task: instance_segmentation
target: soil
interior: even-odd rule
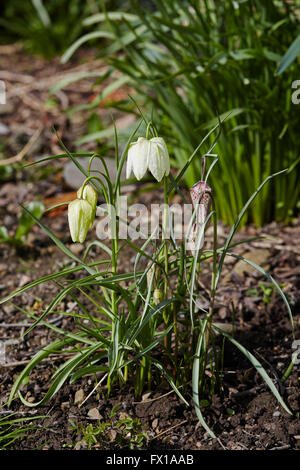
[[[86,429],[90,426],[98,427],[106,423],[106,428],[90,446],[94,449],[127,449],[131,446],[136,449],[225,450],[300,450],[300,429],[299,364],[295,365],[284,383],[280,380],[290,364],[294,351],[290,319],[281,297],[273,290],[268,290],[269,286],[261,273],[241,267],[240,262],[233,258],[227,258],[217,296],[216,322],[232,323],[232,303],[235,307],[235,338],[258,358],[275,384],[292,414],[285,412],[247,359],[229,342],[225,342],[223,381],[222,392],[214,395],[209,406],[203,406],[202,411],[206,421],[218,438],[212,439],[199,423],[192,404],[190,383],[183,394],[191,406],[186,406],[168,386],[162,382],[150,391],[146,390],[141,398],[135,398],[133,387],[129,384],[120,389],[115,383],[108,398],[106,386],[100,387],[91,394],[95,384],[92,376],[84,377],[71,384],[66,383],[48,403],[37,408],[27,408],[18,398],[13,401],[9,410],[6,405],[14,380],[33,355],[53,339],[52,333],[44,325],[39,325],[26,336],[21,336],[31,322],[24,311],[29,309],[39,315],[60,289],[53,283],[42,284],[14,298],[13,302],[0,305],[0,341],[15,340],[15,344],[7,345],[5,359],[0,362],[0,418],[12,411],[19,417],[43,416],[35,422],[36,427],[9,446],[13,450],[37,449],[52,450],[85,449],[89,446]],[[281,286],[290,303],[294,317],[295,339],[299,339],[300,319],[300,219],[294,219],[289,226],[272,223],[258,230],[250,225],[236,233],[235,241],[265,234],[274,238],[253,241],[236,247],[234,252],[249,258],[266,269]],[[18,250],[5,244],[0,244],[0,299],[16,289],[69,263],[67,258],[38,226],[34,226],[29,235],[24,249]],[[46,201],[54,197],[63,197],[70,192],[62,176],[63,160],[51,166],[51,171],[42,173],[36,169],[17,169],[0,185],[0,219],[11,234],[15,232],[20,211],[19,203],[24,204],[39,197]],[[22,388],[25,398],[32,402],[38,401],[47,390],[53,369],[62,362],[58,354],[41,363],[31,374],[30,383]],[[77,256],[83,253],[83,246],[72,243],[69,235],[66,210],[42,216],[44,222]],[[71,331],[76,325],[71,317],[57,315],[52,318],[55,325]],[[139,202],[147,203],[162,200],[162,194],[154,189],[141,194]],[[128,270],[134,253],[129,250],[122,255],[120,271]],[[219,223],[219,242],[221,246],[229,229]],[[102,258],[101,250],[94,246],[90,255],[96,260]],[[42,134],[42,148],[49,148],[49,132]],[[61,308],[73,310],[72,299],[67,299]],[[208,264],[203,270],[203,283],[208,285]],[[211,243],[212,234],[209,228],[206,243]],[[135,432],[130,431],[128,423],[134,421]],[[11,118],[6,115],[6,124],[11,125]],[[12,131],[9,142],[14,142],[15,135]],[[70,126],[68,140],[75,130]],[[87,242],[94,238],[90,230]],[[58,67],[54,60],[50,67]],[[135,438],[136,434],[140,436],[140,443]]]

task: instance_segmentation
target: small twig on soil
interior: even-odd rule
[[[244,430],[241,431],[243,432],[247,435],[248,435],[253,438],[259,438],[262,437],[258,434],[255,434],[248,432]]]
[[[174,393],[174,390],[172,390],[158,397],[151,399],[142,401],[134,402],[132,403],[135,404],[147,404],[155,401],[167,396],[172,393]],[[178,388],[180,388],[179,386]]]
[[[208,288],[206,287],[202,281],[198,280],[198,282],[199,286],[203,289],[208,296],[209,298],[210,296],[210,292]]]
[[[35,98],[32,94],[28,94],[24,93],[25,94],[20,94],[19,97],[23,102],[25,105],[33,109],[34,110],[41,112],[41,110],[43,107],[43,103],[39,100]]]
[[[31,361],[29,360],[25,360],[21,361],[17,361],[6,363],[2,363],[0,364],[1,368],[16,367],[20,365],[24,365],[29,363]]]
[[[247,447],[243,444],[237,441],[236,440],[235,444],[245,449],[245,450],[249,450],[248,447]]]
[[[169,395],[169,394],[176,393],[174,392],[176,391],[172,390],[168,392],[155,398],[147,400],[135,402],[132,403],[134,404],[144,404],[151,403]],[[179,385],[181,386],[178,386],[178,389],[183,387],[183,385]],[[187,383],[188,384],[192,383],[191,382],[191,381]]]
[[[265,384],[263,384],[253,387],[250,389],[235,393],[233,393],[230,395],[234,398],[239,397],[245,397],[251,395],[256,394],[256,392],[264,388],[265,386]]]
[[[90,393],[83,401],[84,402],[80,403],[78,407],[80,408],[88,399],[101,384],[104,380],[107,377],[108,373],[106,373],[99,382]]]
[[[41,428],[46,430],[55,434],[59,434],[61,432],[56,430],[55,430],[51,428],[46,427],[42,425],[39,424],[35,426],[38,428]]]
[[[12,414],[27,415],[33,415],[37,413],[38,411],[39,410],[25,411],[20,411],[6,410],[2,410],[1,412],[0,410],[0,415],[8,415]]]
[[[66,94],[61,90],[59,90],[54,93],[58,98],[59,98],[62,105],[62,109],[67,109],[69,105],[69,100]]]
[[[286,444],[288,445],[283,445],[278,447],[274,447],[269,450],[285,450],[290,448],[290,445]]]
[[[217,438],[217,440],[220,445],[223,449],[223,450],[227,450],[227,447],[223,445],[223,444],[220,439],[221,438]]]
[[[155,436],[151,439],[149,440],[153,440],[170,431],[179,426],[184,424],[188,422],[188,420],[183,420],[183,421],[171,427]]]
[[[32,75],[21,74],[4,70],[1,70],[0,73],[0,77],[3,81],[4,80],[15,82],[20,82],[25,84],[29,84],[33,82],[34,78]]]
[[[21,161],[30,149],[33,144],[38,138],[42,132],[43,126],[41,125],[35,132],[24,147],[23,148],[18,154],[10,158],[4,160],[0,160],[0,166],[13,164],[14,163]]]

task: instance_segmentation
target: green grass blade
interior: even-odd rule
[[[136,15],[130,13],[119,11],[121,12],[115,11],[114,12],[98,13],[95,14],[88,17],[83,20],[83,24],[87,26],[100,22],[105,22],[107,17],[110,21],[115,21],[117,20],[122,21],[125,19],[128,21],[135,21],[139,19],[140,18]]]
[[[20,374],[17,378],[12,387],[8,401],[8,407],[10,406],[13,399],[17,391],[21,385],[24,380],[28,377],[32,369],[38,364],[45,358],[49,356],[53,352],[55,352],[60,349],[64,346],[73,343],[74,339],[70,338],[68,339],[64,338],[66,339],[56,341],[47,346],[43,348],[33,357]]]
[[[300,34],[293,42],[281,60],[281,61],[276,72],[276,76],[282,74],[297,57],[300,53]]]
[[[275,177],[288,171],[288,169],[284,169],[269,176],[263,181],[257,189],[248,200],[242,209],[237,218],[228,236],[220,259],[214,286],[213,287],[215,291],[219,280],[223,265],[226,254],[232,239],[239,225],[241,220],[245,214],[248,208],[252,202],[259,193],[266,183]]]
[[[274,286],[282,298],[287,308],[289,316],[292,329],[293,338],[295,338],[294,333],[294,326],[293,315],[290,306],[286,297],[282,290],[274,278],[261,267],[252,261],[245,258],[240,255],[239,255],[232,253],[227,252],[227,255],[238,259],[241,260],[250,265],[258,271],[268,278],[268,279]]]
[[[105,38],[112,39],[114,38],[113,34],[107,31],[95,31],[86,34],[82,36],[76,41],[66,50],[61,58],[61,62],[64,64],[68,61],[77,49],[84,43],[90,40],[98,38]]]
[[[81,265],[80,267],[67,268],[49,275],[44,276],[27,284],[19,289],[18,289],[4,298],[0,300],[0,304],[7,302],[15,296],[19,295],[29,289],[45,282],[58,279],[58,278],[67,276],[67,275],[75,273],[83,269]],[[90,267],[105,264],[109,261],[107,260],[103,260],[93,263],[89,264]]]
[[[255,368],[259,374],[260,374],[264,381],[278,401],[287,413],[291,415],[292,413],[284,402],[278,391],[273,383],[271,379],[261,364],[249,351],[230,335],[219,328],[212,324],[212,328],[213,328],[228,339],[232,343],[242,352]]]
[[[152,359],[152,362],[155,367],[162,373],[170,385],[181,400],[188,406],[189,406],[188,402],[186,400],[180,392],[176,386],[172,378],[167,372],[163,366],[159,361]]]
[[[61,250],[64,254],[65,254],[70,258],[77,262],[81,265],[91,274],[95,274],[97,272],[88,265],[86,264],[81,260],[59,240],[53,232],[49,229],[31,212],[24,206],[21,203],[20,205],[35,221],[47,234]]]
[[[43,398],[39,401],[35,403],[30,403],[23,397],[21,392],[19,390],[18,394],[23,404],[27,406],[34,407],[39,406],[48,401],[62,386],[70,375],[73,370],[82,362],[99,349],[102,345],[102,343],[97,343],[87,348],[85,352],[80,351],[67,366],[62,372],[54,381],[49,388]]]
[[[69,156],[69,154],[65,153],[62,154],[54,155],[42,158],[36,161],[28,163],[23,166],[23,168],[27,168],[42,163],[56,159],[60,159],[65,158]],[[74,157],[80,158],[83,157],[92,157],[93,153],[92,152],[86,153],[88,152],[78,152],[76,153],[70,152],[73,158]]]
[[[205,334],[207,323],[207,318],[202,323],[197,343],[197,345],[194,357],[192,375],[192,386],[193,400],[196,413],[199,420],[204,429],[207,431],[212,438],[217,438],[213,432],[206,423],[201,412],[199,400],[199,375],[201,354],[205,349]]]

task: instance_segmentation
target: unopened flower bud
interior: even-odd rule
[[[211,202],[211,198],[210,194],[212,191],[211,187],[204,181],[198,181],[190,190],[191,197],[194,209],[196,210],[196,220],[192,228],[189,238],[191,252],[197,250],[197,246],[200,250],[204,244],[204,230],[199,241],[200,234],[208,214],[210,208]]]
[[[92,185],[91,184],[87,184],[86,186],[85,184],[83,191],[82,190],[82,185],[77,192],[77,195],[78,199],[82,199],[88,201],[92,207],[94,216],[91,219],[91,225],[92,225],[96,213],[98,196],[96,191]]]
[[[160,289],[156,288],[153,293],[153,297],[155,305],[158,305],[162,300],[162,294]]]
[[[78,242],[83,243],[86,237],[89,228],[94,217],[92,205],[86,200],[82,199],[76,199],[68,204],[68,217],[69,225],[71,236],[73,242]]]
[[[211,200],[210,194],[212,191],[211,187],[204,181],[200,181],[194,185],[190,190],[191,197],[194,209],[198,208],[196,215],[196,221],[200,223],[204,223],[210,208]]]

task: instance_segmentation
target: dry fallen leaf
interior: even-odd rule
[[[77,198],[77,194],[76,190],[71,192],[66,193],[53,197],[47,198],[43,201],[46,208],[47,209],[58,204],[65,203],[67,203]],[[67,210],[68,205],[66,204],[64,205],[63,205],[53,209],[46,213],[50,218],[54,218],[60,215],[65,211]]]

